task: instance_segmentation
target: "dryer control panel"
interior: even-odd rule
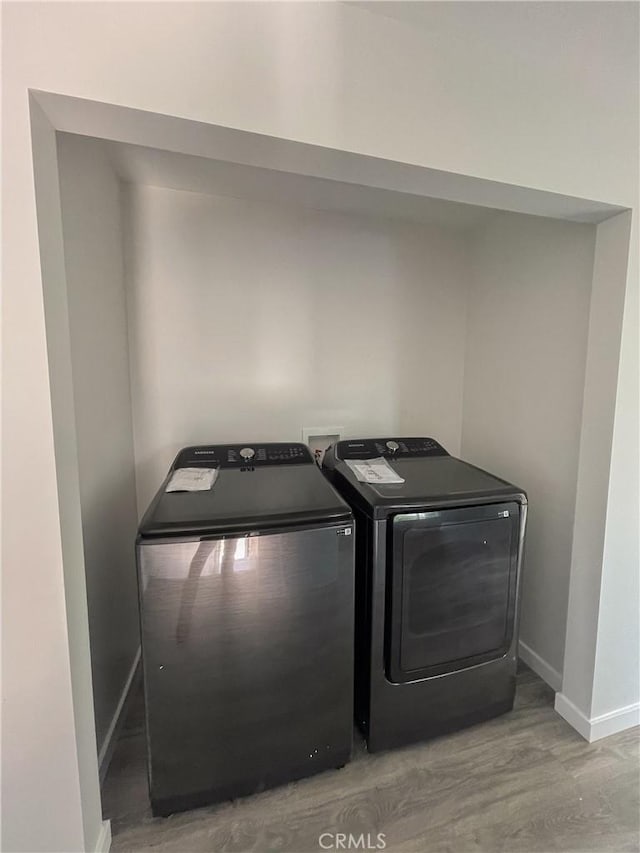
[[[308,447],[301,443],[246,443],[242,444],[213,445],[188,447],[181,450],[174,464],[173,468],[196,467],[212,467],[229,468],[260,467],[291,464],[315,464]]]
[[[336,459],[344,460],[365,459],[378,457],[407,459],[419,457],[438,456],[448,456],[447,451],[436,441],[432,438],[426,437],[416,437],[412,438],[390,438],[356,439],[342,441],[337,443],[335,450]]]

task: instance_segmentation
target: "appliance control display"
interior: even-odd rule
[[[364,459],[380,457],[403,459],[433,456],[444,456],[448,455],[447,451],[436,441],[432,438],[424,437],[416,438],[391,438],[357,439],[341,441],[336,446],[336,458],[341,460],[354,459]]]
[[[269,443],[252,445],[244,444],[215,445],[184,448],[180,453],[173,468],[194,467],[211,467],[230,468],[259,467],[289,464],[315,464],[308,447],[300,443]]]

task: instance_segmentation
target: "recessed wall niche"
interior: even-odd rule
[[[559,675],[562,671],[594,259],[596,225],[434,198],[427,195],[67,134],[57,136],[80,491],[98,746],[104,764],[123,689],[138,652],[133,544],[137,523],[178,448],[191,443],[264,440],[301,440],[302,428],[315,423],[343,423],[346,435],[422,434],[435,436],[449,451],[523,486],[530,497],[529,532],[525,560],[521,634],[523,647]]]

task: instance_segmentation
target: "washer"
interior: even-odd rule
[[[322,474],[305,445],[265,443],[188,447],[181,451],[141,523],[136,541],[148,751],[149,790],[153,813],[159,815],[251,793],[347,763],[352,749],[353,685],[354,536],[352,512]],[[167,480],[177,468],[212,467],[220,470],[211,490],[166,493]]]
[[[355,686],[356,718],[363,731],[370,751],[381,750],[446,733],[511,710],[515,691],[519,579],[528,500],[522,489],[449,455],[434,438],[394,438],[341,440],[325,453],[322,469],[352,507],[356,521],[356,609]],[[347,462],[368,459],[383,457],[405,482],[385,485],[359,482]]]

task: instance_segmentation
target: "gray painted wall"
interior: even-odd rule
[[[80,137],[57,135],[69,317],[82,520],[97,744],[99,754],[103,749],[139,646],[134,545],[137,522],[125,295],[123,271],[119,184],[112,168],[97,146],[87,146]]]
[[[181,445],[211,442],[247,440],[301,440],[302,427],[342,426],[345,436],[423,431],[437,435],[453,454],[460,451],[468,237],[463,231],[414,223],[131,184],[126,191],[125,248],[138,508],[143,513]]]
[[[472,277],[469,300],[463,412],[462,456],[522,486],[528,492],[530,504],[523,581],[521,639],[553,672],[547,674],[559,686],[562,671],[572,546],[595,235],[595,227],[526,216],[499,215],[477,235],[472,254]]]

